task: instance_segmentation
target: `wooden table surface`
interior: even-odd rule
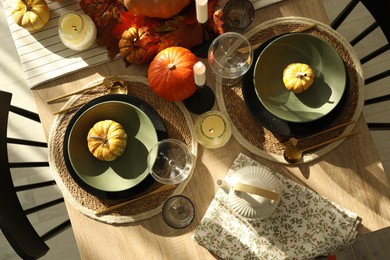
[[[216,192],[215,180],[225,176],[236,156],[241,152],[284,175],[302,184],[359,215],[362,219],[361,234],[390,226],[390,189],[382,165],[362,114],[356,125],[358,134],[346,140],[331,152],[323,156],[319,160],[297,166],[287,165],[269,161],[256,156],[244,148],[233,138],[223,148],[212,150],[199,147],[197,166],[191,180],[182,194],[194,201],[196,209],[195,221],[188,227],[178,231],[167,226],[160,215],[128,225],[110,225],[92,219],[82,214],[67,203],[67,208],[82,259],[214,259],[215,257],[192,239],[194,230],[200,222]],[[122,60],[116,60],[96,67],[88,68],[52,81],[32,90],[47,138],[54,120],[53,113],[64,105],[65,101],[48,105],[45,101],[53,97],[79,89],[91,81],[106,75],[147,75],[148,64],[126,68]],[[321,0],[286,0],[280,3],[257,10],[255,20],[252,26],[273,18],[291,16],[301,16],[327,23],[328,19]],[[213,88],[213,77],[208,69],[207,76],[209,85]]]

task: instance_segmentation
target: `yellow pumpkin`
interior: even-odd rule
[[[89,151],[98,159],[104,161],[112,161],[116,159],[121,156],[124,152],[126,148],[127,144],[127,134],[124,129],[122,125],[112,120],[104,120],[96,123],[89,131],[87,139]]]
[[[283,82],[286,88],[291,91],[295,93],[301,93],[305,91],[313,84],[315,76],[313,70],[307,64],[301,63],[293,63],[291,64],[290,64],[284,69],[283,74]]]
[[[47,4],[44,0],[16,0],[13,5],[12,9],[11,14],[15,23],[24,28],[30,31],[38,30],[44,27],[48,22],[50,17],[50,13],[49,8]]]
[[[177,14],[185,7],[189,5],[192,0],[120,0],[127,9],[137,15],[141,15],[151,17],[162,18],[166,19],[171,17]]]

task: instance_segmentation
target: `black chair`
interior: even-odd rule
[[[390,40],[390,21],[389,17],[390,3],[389,1],[361,0],[351,0],[333,21],[331,25],[333,29],[338,30],[343,23],[346,23],[354,13],[354,10],[363,5],[372,17],[372,22],[366,28],[353,28],[361,31],[354,38],[348,39],[353,47],[369,39],[370,35],[379,30],[381,30],[385,39],[383,45],[377,46],[369,46],[373,47],[369,52],[362,57],[359,58],[365,72],[365,66],[370,66],[370,62],[380,58],[381,56],[388,55],[390,48],[389,44]],[[382,91],[380,96],[366,98],[365,103],[365,110],[368,106],[372,106],[375,104],[379,106],[383,106],[385,102],[390,100],[390,82],[387,80],[390,75],[390,71],[389,67],[383,67],[380,71],[376,71],[373,75],[365,78],[366,92],[367,92],[372,88],[378,88],[378,85],[385,84],[384,89],[388,91],[385,93]],[[390,122],[368,122],[367,124],[370,130],[390,130]]]
[[[47,149],[47,144],[43,142],[17,139],[7,137],[7,128],[10,112],[29,119],[40,123],[39,116],[32,112],[11,105],[11,93],[0,91],[0,192],[0,226],[4,235],[17,254],[24,259],[36,259],[41,257],[49,251],[49,246],[44,242],[63,231],[70,226],[69,216],[65,216],[66,221],[56,226],[43,234],[38,234],[30,222],[28,216],[31,217],[32,214],[37,214],[64,201],[62,197],[53,199],[27,209],[23,209],[19,199],[20,193],[32,190],[35,191],[42,188],[55,185],[55,180],[44,181],[26,185],[14,186],[12,174],[14,169],[21,169],[25,170],[27,174],[37,167],[49,167],[48,162],[9,162],[9,158],[8,149],[10,145],[16,145],[20,146],[20,155],[22,155],[24,147],[31,146],[40,149]]]

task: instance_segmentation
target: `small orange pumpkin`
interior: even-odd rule
[[[157,40],[147,31],[143,29],[134,27],[130,27],[129,29],[123,32],[120,40],[118,44],[119,50],[121,54],[127,62],[131,63],[140,64],[148,62],[153,58],[157,51],[153,51],[157,48],[150,48],[156,45]]]
[[[313,84],[315,76],[313,71],[310,67],[309,65],[302,63],[293,63],[289,65],[288,65],[283,72],[283,81],[286,88],[291,91],[295,93],[301,93],[305,91]]]
[[[141,15],[151,17],[162,18],[166,19],[171,17],[177,14],[185,7],[189,5],[192,0],[120,0],[127,9],[137,15]]]
[[[89,151],[98,159],[104,161],[112,161],[116,159],[121,156],[124,152],[126,148],[127,144],[127,134],[124,129],[122,125],[114,121],[110,120],[104,120],[96,123],[90,130],[88,134],[87,140],[88,146]]]
[[[181,101],[191,96],[197,89],[194,80],[193,65],[200,60],[188,49],[181,47],[170,47],[161,51],[155,56],[148,69],[148,78],[150,86],[155,93],[159,96],[170,101]]]

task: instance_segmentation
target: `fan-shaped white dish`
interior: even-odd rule
[[[269,216],[274,212],[280,201],[271,200],[261,196],[242,192],[238,192],[231,189],[228,196],[228,202],[230,207],[238,214],[247,218],[261,218]],[[278,180],[271,171],[264,167],[248,166],[241,169],[232,176],[227,181],[232,185],[237,182],[269,190],[274,192],[281,193],[280,185]]]

